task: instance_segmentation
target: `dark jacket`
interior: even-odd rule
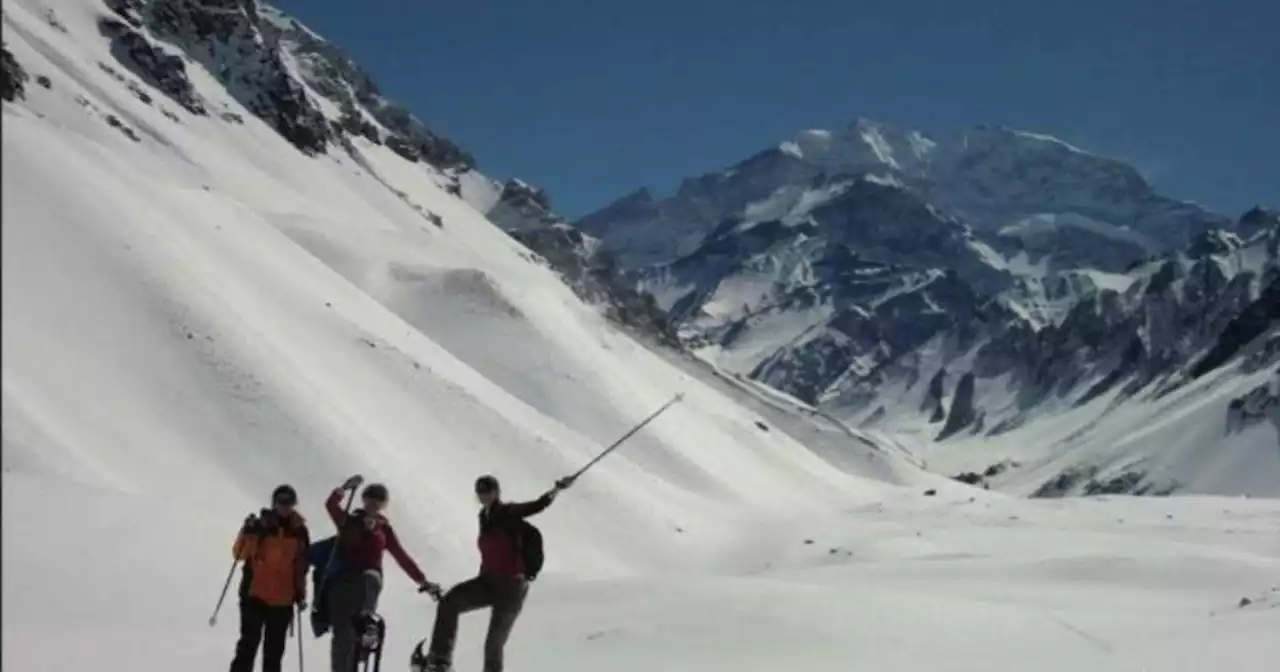
[[[326,508],[338,529],[338,553],[343,572],[361,572],[372,569],[381,572],[383,551],[389,552],[406,574],[419,585],[426,581],[425,575],[403,549],[389,521],[382,514],[373,514],[360,510],[347,514],[340,506],[343,491],[335,490],[325,502]],[[358,518],[351,525],[347,524],[350,518]]]
[[[481,556],[480,575],[524,576],[525,568],[517,543],[516,521],[542,512],[552,503],[553,499],[549,493],[532,502],[514,503],[497,502],[479,512],[479,535],[477,543]]]
[[[305,578],[308,567],[304,556],[309,544],[309,534],[303,517],[295,512],[284,520],[272,509],[263,509],[255,522],[240,533],[233,544],[233,556],[244,562],[240,593],[241,598],[254,598],[270,606],[287,606],[306,597]]]

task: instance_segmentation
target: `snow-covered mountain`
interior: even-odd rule
[[[1194,371],[1203,373],[1202,356],[1250,306],[1266,305],[1280,280],[1277,213],[1260,207],[1236,221],[1157,195],[1132,167],[1039,135],[985,126],[941,140],[860,119],[841,132],[809,131],[727,169],[685,181],[675,195],[660,202],[642,190],[576,222],[632,267],[627,272],[667,310],[682,340],[711,362],[796,396],[854,424],[927,437],[926,444],[1031,432],[1045,419],[1105,397],[1113,407],[1166,394]],[[1280,440],[1280,410],[1251,438],[1272,462]],[[1195,481],[1200,465],[1165,474],[1182,488]],[[1280,325],[1265,324],[1248,338],[1264,338]],[[1075,446],[1095,439],[1081,423]],[[1250,340],[1227,336],[1233,354]],[[1224,422],[1230,400],[1223,398],[1215,422]],[[1280,361],[1261,355],[1263,374]]]
[[[240,522],[282,480],[295,485],[315,537],[328,533],[320,498],[352,471],[389,484],[398,536],[433,579],[452,584],[475,570],[473,478],[496,472],[510,498],[531,496],[590,457],[679,390],[686,398],[581,479],[539,518],[549,555],[507,651],[508,669],[672,671],[906,669],[1080,670],[1195,669],[1216,665],[1261,672],[1277,654],[1280,505],[1270,501],[1190,496],[1173,500],[1031,502],[965,485],[924,470],[911,436],[854,429],[818,409],[669,347],[645,345],[601,315],[601,302],[650,300],[625,286],[598,242],[554,217],[547,197],[523,182],[496,183],[473,169],[474,160],[379,95],[367,76],[313,31],[253,0],[11,0],[3,6],[3,387],[3,668],[50,671],[225,670],[237,629],[232,596],[213,630],[207,624]],[[1251,335],[1269,320],[1269,304],[1256,302],[1232,320],[1204,360],[1225,363],[1160,399],[1167,415],[1194,411],[1224,370],[1265,361]],[[378,609],[390,623],[387,665],[401,664],[431,625],[433,608],[391,567]],[[849,267],[940,301],[960,302],[956,278],[868,260]],[[1258,430],[1270,392],[1253,387],[1231,404],[1239,437]],[[993,478],[1010,491],[1036,486],[1059,465],[1013,467]],[[466,620],[455,663],[477,669],[482,628]],[[286,655],[323,662],[329,641],[300,637]],[[1163,443],[1166,430],[1151,422],[1155,438],[1131,437],[1133,455]],[[939,241],[959,247],[971,240],[940,217]],[[507,231],[563,255],[540,256]],[[1184,465],[1223,465],[1202,455],[1183,455]]]
[[[684,181],[674,196],[660,200],[644,189],[583,218],[576,225],[605,240],[629,268],[666,262],[693,251],[706,235],[730,217],[751,221],[804,220],[818,207],[831,207],[846,183],[870,178],[900,188],[902,201],[915,201],[913,208],[932,207],[986,234],[1008,256],[1025,251],[1029,262],[1073,266],[1085,261],[1115,266],[1116,252],[1109,250],[1095,256],[1096,240],[1110,240],[1126,249],[1153,252],[1177,245],[1210,228],[1230,226],[1229,219],[1160,195],[1131,167],[1116,160],[1085,152],[1054,138],[997,127],[980,127],[938,139],[860,118],[839,131],[810,130],[731,167]],[[860,204],[846,200],[844,209],[857,209]]]

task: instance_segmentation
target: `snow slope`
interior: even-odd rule
[[[307,157],[227,94],[214,76],[190,61],[187,74],[210,108],[240,114],[243,124],[187,113],[149,85],[100,66],[114,61],[95,24],[104,7],[88,0],[15,0],[4,7],[4,43],[25,69],[51,80],[3,109],[3,668],[37,671],[223,670],[237,629],[232,607],[212,632],[205,623],[229,563],[229,543],[239,520],[282,480],[297,485],[314,532],[328,530],[318,505],[329,487],[353,471],[389,483],[399,535],[432,577],[449,584],[475,571],[473,478],[495,472],[513,497],[532,495],[574,468],[678,390],[688,398],[594,471],[539,520],[549,542],[548,568],[512,641],[509,670],[699,670],[884,668],[941,669],[1121,669],[1192,669],[1210,659],[1256,670],[1280,652],[1274,578],[1280,568],[1280,504],[1196,498],[1163,502],[1025,504],[926,474],[895,448],[671,353],[652,351],[613,329],[544,266],[447,187],[441,173],[361,138]],[[391,623],[388,665],[399,666],[431,623],[431,606],[392,568],[382,610]],[[475,669],[482,628],[467,618],[457,663]],[[318,666],[328,642],[306,639],[307,660]],[[1259,599],[1254,608],[1234,609],[1241,594]]]

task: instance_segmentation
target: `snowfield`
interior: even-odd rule
[[[352,472],[389,484],[397,532],[432,579],[448,584],[467,578],[476,566],[473,478],[494,472],[511,498],[533,497],[679,391],[688,397],[594,470],[536,521],[547,535],[548,562],[507,650],[509,671],[963,670],[1275,670],[1280,648],[1280,501],[1203,497],[1029,501],[965,486],[925,471],[893,441],[850,429],[780,395],[717,373],[685,356],[653,351],[611,327],[533,256],[444,187],[445,176],[357,137],[352,154],[330,144],[328,154],[307,158],[233,99],[210,73],[189,62],[187,71],[214,115],[195,117],[152,88],[149,103],[129,90],[143,84],[115,63],[94,22],[105,7],[92,0],[11,0],[4,8],[4,43],[32,77],[49,76],[50,88],[28,83],[26,99],[3,107],[3,668],[30,672],[225,670],[238,632],[233,594],[213,629],[206,624],[230,563],[230,545],[241,520],[281,481],[296,485],[315,538],[331,531],[320,504],[328,490]],[[380,610],[389,622],[387,670],[399,670],[432,623],[433,606],[391,564]],[[483,625],[464,618],[456,669],[478,670]],[[323,669],[328,641],[303,637],[308,669]],[[285,666],[297,665],[297,642],[290,641]],[[240,114],[243,125],[219,119],[221,110]]]

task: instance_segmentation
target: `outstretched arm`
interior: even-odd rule
[[[402,569],[416,584],[421,585],[427,583],[426,577],[414,561],[404,550],[391,526],[386,525],[386,548]]]
[[[559,491],[553,490],[546,493],[537,499],[529,502],[513,502],[506,505],[507,511],[512,515],[519,518],[524,518],[535,515],[542,512],[552,504]]]

